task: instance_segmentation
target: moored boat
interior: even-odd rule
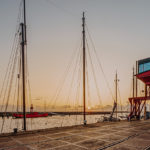
[[[42,113],[35,112],[27,114],[26,113],[26,118],[31,118],[44,117],[48,117],[48,113]],[[19,114],[15,113],[11,115],[15,118],[23,118],[25,116],[23,114]]]

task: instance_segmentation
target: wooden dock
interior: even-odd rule
[[[85,126],[79,125],[81,126],[68,127],[56,128],[44,130],[32,131],[28,131],[25,133],[19,133],[15,135],[13,134],[8,134],[0,135],[0,150],[105,150],[103,149],[110,150],[148,150],[150,146],[150,120],[145,120],[147,121],[135,121],[129,122],[125,121],[117,122],[106,122],[93,124]]]

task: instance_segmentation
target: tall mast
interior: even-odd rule
[[[24,22],[20,24],[21,26],[21,36],[22,34],[21,38],[22,36],[21,46],[22,54],[21,52],[22,56],[22,88],[23,104],[23,120],[24,124],[23,128],[25,132],[26,130],[26,101],[25,103],[26,99],[26,93],[25,88],[26,90],[25,80],[26,82],[25,76],[26,78],[25,71],[25,53],[26,37],[26,11],[25,0],[23,0],[23,11],[24,13],[23,18],[24,16],[23,21]]]
[[[85,61],[86,57],[85,54],[86,56],[85,49],[85,20],[84,11],[83,13],[82,22],[83,32],[82,30],[83,38],[83,108],[84,106],[83,110],[84,108],[83,112],[84,110],[83,117],[83,122],[85,126],[86,124],[86,96],[85,91],[86,93],[85,88]]]
[[[118,78],[117,73],[116,71],[115,84],[115,90],[116,94],[115,92],[116,98],[116,119],[117,117],[117,111],[118,111],[117,109],[118,105],[117,107],[118,103],[118,89],[117,91],[118,87],[118,80],[119,82]]]
[[[23,5],[24,9],[23,10],[24,14],[23,12],[24,16],[24,21],[23,19],[24,23],[24,32],[25,42],[25,46],[27,42],[26,31],[26,2],[27,1],[23,0],[24,6]]]

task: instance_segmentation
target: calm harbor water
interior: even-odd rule
[[[42,129],[58,127],[68,126],[79,125],[83,124],[83,115],[67,115],[61,116],[57,115],[59,116],[53,116],[37,118],[28,118],[26,119],[27,125],[27,130],[31,130]],[[7,118],[7,117],[3,118],[0,118],[0,133],[6,133],[13,132],[14,127],[15,128],[18,128],[18,130],[22,130],[23,128],[23,119],[14,119],[11,117]],[[87,124],[96,123],[98,121],[103,121],[103,116],[107,117],[111,115],[86,115]],[[124,117],[128,114],[123,114],[119,113],[118,116],[121,120],[126,118],[121,118],[119,116],[124,116]],[[3,130],[1,130],[2,128],[3,125]]]
[[[67,126],[78,125],[83,124],[83,116],[81,115],[67,115],[65,116],[52,116],[40,118],[27,118],[27,130],[45,129],[47,128],[60,127]],[[22,130],[23,126],[23,119],[14,119],[11,117],[7,118],[0,118],[0,133],[7,133],[12,132],[14,128],[18,128],[18,130]],[[99,120],[103,120],[103,116],[99,115],[88,115],[86,116],[87,122],[88,124],[92,123],[96,123]],[[2,132],[1,131],[2,125],[3,123],[3,128]]]

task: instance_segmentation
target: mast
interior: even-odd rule
[[[26,2],[27,1],[23,0],[24,6],[23,5],[24,9],[23,8],[24,14],[23,12],[24,16],[24,32],[25,42],[25,46],[27,42],[26,31]]]
[[[26,9],[25,0],[23,0],[23,5],[24,3],[23,7],[23,11],[24,13],[23,18],[24,16],[23,21],[24,22],[20,24],[21,26],[21,35],[22,39],[21,44],[21,49],[22,53],[21,51],[22,57],[22,88],[23,104],[23,120],[24,124],[23,128],[25,132],[26,130],[26,90],[25,92],[26,87],[25,83],[26,79],[24,78],[26,78],[25,65],[25,53],[26,37]]]
[[[117,117],[117,109],[118,101],[117,103],[118,99],[118,89],[117,91],[118,87],[118,80],[119,82],[118,78],[117,73],[116,71],[115,84],[115,90],[116,94],[115,92],[116,98],[116,119]]]
[[[85,91],[86,93],[85,88],[85,61],[86,57],[85,54],[86,56],[85,49],[85,20],[84,11],[83,13],[82,22],[83,32],[82,30],[83,38],[83,108],[84,106],[83,110],[84,108],[83,112],[84,110],[83,115],[83,121],[84,125],[86,125],[86,121],[87,123],[86,118],[86,96]]]

